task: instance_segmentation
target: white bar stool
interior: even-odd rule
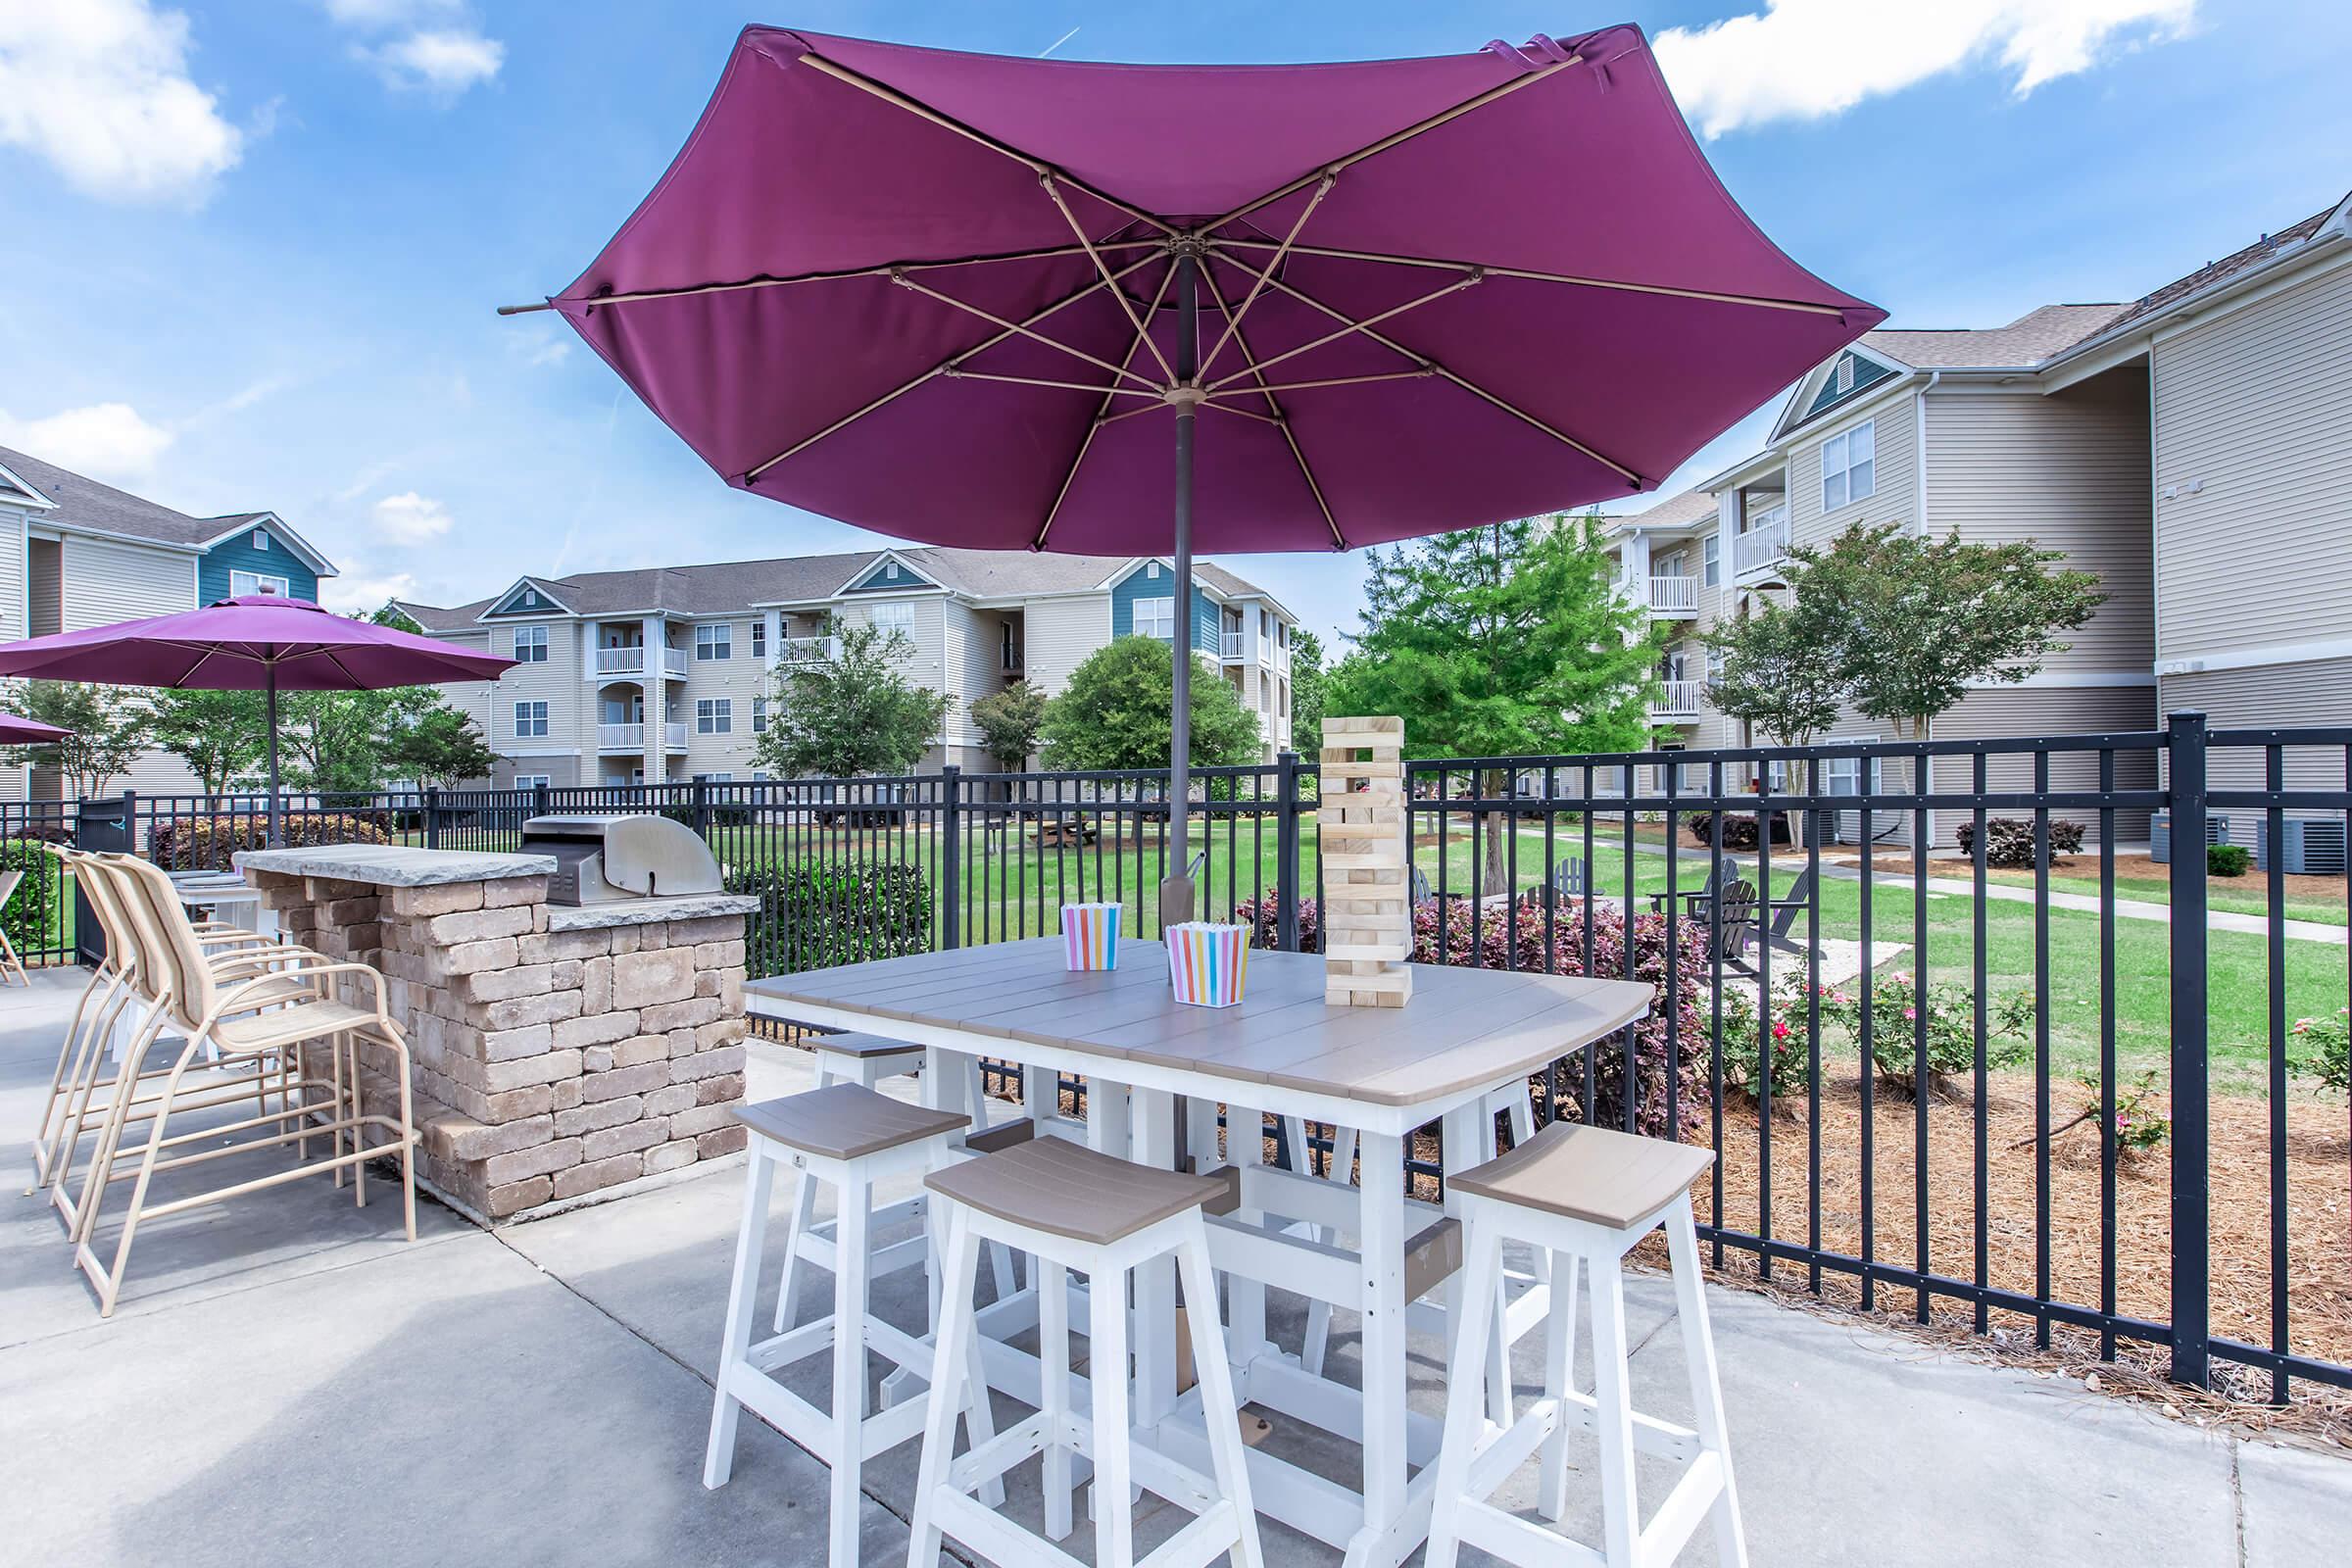
[[[1712,1516],[1718,1558],[1725,1568],[1743,1568],[1746,1561],[1689,1190],[1714,1159],[1706,1150],[1582,1125],[1555,1123],[1503,1156],[1449,1179],[1467,1226],[1465,1300],[1490,1300],[1500,1288],[1503,1244],[1514,1239],[1549,1252],[1554,1291],[1546,1323],[1544,1391],[1526,1412],[1499,1428],[1483,1419],[1493,1312],[1464,1311],[1448,1367],[1448,1400],[1424,1568],[1452,1568],[1463,1541],[1525,1568],[1573,1562],[1631,1568],[1671,1563],[1702,1519]],[[1695,1417],[1694,1431],[1640,1415],[1631,1408],[1621,1258],[1661,1225],[1666,1231]],[[1568,1428],[1593,1430],[1599,1441],[1604,1541],[1601,1551],[1495,1507],[1486,1500],[1524,1460],[1541,1450],[1540,1511],[1556,1525],[1565,1509]],[[1574,1319],[1579,1273],[1591,1268],[1596,1395],[1573,1390]],[[1637,1497],[1636,1451],[1680,1461],[1685,1471],[1644,1528]]]
[[[1070,1564],[1075,1560],[1051,1544],[1073,1531],[1072,1454],[1092,1461],[1097,1568],[1135,1568],[1131,1487],[1141,1486],[1196,1515],[1144,1560],[1146,1564],[1199,1568],[1229,1552],[1237,1568],[1263,1568],[1231,1373],[1215,1309],[1217,1290],[1207,1250],[1202,1204],[1226,1196],[1226,1181],[1137,1165],[1055,1137],[1042,1139],[931,1173],[925,1183],[943,1201],[948,1228],[946,1293],[937,1341],[942,1374],[932,1385],[911,1522],[909,1568],[937,1568],[945,1535],[1000,1564]],[[1126,1277],[1139,1266],[1173,1255],[1184,1293],[1214,1477],[1206,1477],[1132,1440]],[[979,1243],[1000,1240],[1032,1255],[1040,1305],[1041,1409],[998,1436],[977,1438],[962,1458],[952,1458],[957,1384],[980,1380],[974,1306]],[[971,1494],[1042,1453],[1045,1541],[1012,1524]],[[1088,1275],[1091,1416],[1072,1410],[1066,1272]],[[968,1369],[960,1381],[946,1373],[953,1362]]]
[[[869,1285],[878,1261],[892,1268],[918,1263],[928,1242],[920,1232],[906,1245],[911,1255],[893,1261],[898,1247],[871,1253],[872,1188],[877,1180],[919,1171],[946,1157],[948,1138],[967,1125],[965,1114],[906,1104],[858,1085],[840,1084],[735,1109],[749,1133],[749,1169],[704,1472],[705,1487],[717,1488],[730,1478],[740,1410],[751,1409],[831,1466],[830,1561],[834,1568],[857,1568],[861,1464],[922,1431],[922,1404],[912,1401],[868,1414],[867,1348],[918,1377],[931,1378],[935,1359],[929,1344],[870,1314]],[[821,1181],[834,1187],[840,1200],[837,1242],[827,1250],[835,1283],[832,1313],[754,1344],[753,1324],[774,1172],[780,1163],[800,1171],[803,1188]],[[822,1410],[781,1385],[775,1373],[829,1348],[832,1352],[832,1410]],[[987,1400],[956,1380],[946,1419],[966,1414],[975,1446],[992,1431]],[[789,1246],[804,1242],[797,1218]]]

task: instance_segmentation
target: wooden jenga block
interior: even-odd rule
[[[1318,820],[1326,893],[1323,933],[1327,1005],[1402,1006],[1411,995],[1412,915],[1409,893],[1409,816],[1403,782],[1403,723],[1399,717],[1337,717],[1324,720],[1320,760],[1325,793]]]

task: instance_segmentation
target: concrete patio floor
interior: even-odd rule
[[[659,1190],[491,1234],[424,1202],[415,1246],[400,1241],[396,1189],[372,1182],[368,1209],[317,1179],[158,1222],[140,1238],[116,1318],[102,1322],[49,1211],[26,1193],[29,1137],[80,974],[48,972],[0,993],[0,1561],[73,1565],[560,1564],[818,1564],[824,1551],[824,1471],[808,1454],[748,1418],[731,1485],[707,1493],[699,1475],[741,1182],[734,1163]],[[1719,1290],[1712,1297],[1751,1557],[1756,1563],[1969,1564],[2298,1565],[2337,1558],[2352,1528],[2352,1461],[2179,1426],[2062,1381],[1962,1361],[1895,1336]],[[1670,1420],[1688,1413],[1679,1350],[1659,1280],[1633,1286],[1637,1397]],[[868,1466],[864,1561],[903,1563],[915,1451],[910,1444]],[[803,1080],[798,1053],[755,1044],[754,1096],[787,1093]],[[1352,1451],[1288,1423],[1269,1442],[1342,1475]],[[1269,1526],[1267,1559],[1286,1568],[1337,1562],[1321,1544]],[[1440,1409],[1440,1347],[1416,1342],[1415,1404]],[[911,1326],[919,1316],[919,1274],[891,1280],[884,1314]],[[1009,1508],[1035,1521],[1035,1467],[1017,1473]],[[1353,1321],[1343,1313],[1333,1332],[1333,1362],[1346,1370],[1356,1348]],[[1275,1338],[1296,1345],[1298,1303],[1275,1297]],[[805,1364],[804,1392],[822,1396],[821,1359]],[[1704,1527],[1682,1560],[1712,1561]],[[1170,1528],[1164,1517],[1139,1525],[1140,1547]]]

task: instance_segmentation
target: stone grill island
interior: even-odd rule
[[[633,899],[579,906],[548,903],[551,857],[350,844],[241,853],[235,861],[289,938],[331,959],[365,962],[385,975],[389,1010],[408,1035],[413,1060],[416,1122],[421,1136],[418,1181],[479,1221],[501,1221],[606,1196],[743,1148],[744,1132],[728,1112],[744,1097],[746,922],[758,900],[718,893]],[[370,1111],[390,1083],[363,1084]]]

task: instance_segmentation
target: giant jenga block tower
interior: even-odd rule
[[[1318,828],[1326,897],[1322,913],[1322,942],[1327,963],[1326,1003],[1333,1005],[1402,1006],[1411,995],[1411,915],[1406,807],[1402,768],[1403,721],[1399,716],[1325,718],[1322,728]]]

